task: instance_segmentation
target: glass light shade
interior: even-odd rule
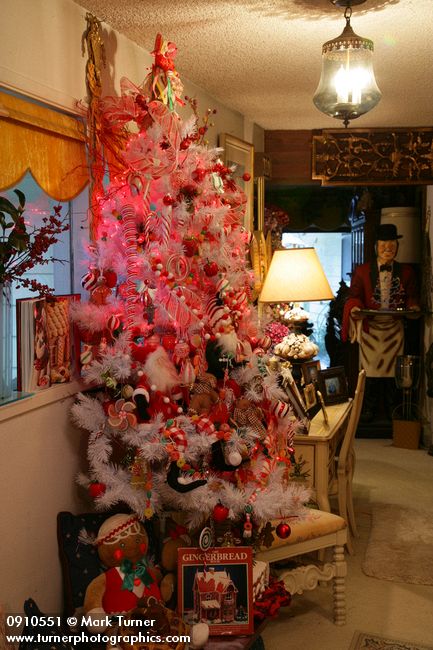
[[[376,83],[373,67],[373,42],[355,34],[347,18],[347,25],[340,36],[325,43],[322,48],[322,71],[320,81],[313,99],[315,106],[324,113],[334,118],[343,120],[346,126],[352,120],[366,113],[376,106],[381,98],[381,93]]]
[[[259,301],[263,303],[294,302],[306,302],[324,300],[332,300],[334,296],[314,248],[295,248],[275,251],[260,294]]]

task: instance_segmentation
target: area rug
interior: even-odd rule
[[[433,650],[432,646],[426,646],[412,643],[408,641],[401,641],[382,637],[374,634],[370,634],[362,632],[356,632],[352,640],[349,650]]]
[[[416,584],[433,585],[433,518],[430,512],[405,508],[394,505],[374,505],[372,511],[372,525],[368,545],[362,567],[363,572],[369,576],[390,581]]]

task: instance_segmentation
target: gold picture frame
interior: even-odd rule
[[[254,147],[252,144],[242,140],[230,134],[223,133],[219,135],[219,146],[223,148],[222,159],[226,166],[236,165],[235,177],[237,183],[245,193],[247,197],[246,209],[244,219],[244,226],[248,231],[253,231],[254,219],[254,154]],[[242,177],[247,172],[250,176],[250,181],[244,181]]]

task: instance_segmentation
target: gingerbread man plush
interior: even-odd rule
[[[99,529],[95,544],[100,558],[107,570],[92,581],[87,588],[84,603],[84,613],[95,622],[86,626],[93,632],[103,632],[102,622],[107,616],[132,614],[132,618],[142,617],[155,620],[155,630],[158,635],[179,634],[179,624],[183,625],[173,611],[167,609],[164,605],[159,586],[161,574],[147,562],[148,540],[147,533],[135,514],[117,514],[106,520]],[[197,624],[189,631],[192,640],[190,647],[201,648],[207,642],[209,630],[207,624]]]

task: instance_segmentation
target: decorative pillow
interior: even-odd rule
[[[66,633],[57,626],[48,627],[44,625],[38,625],[37,621],[45,616],[39,609],[34,600],[29,599],[24,602],[24,612],[27,618],[28,623],[24,628],[22,632],[22,639],[26,637],[33,640],[22,640],[19,645],[19,650],[76,650],[72,644],[61,641],[57,641],[54,637],[62,638]],[[48,640],[37,642],[38,634],[42,635],[40,638]]]
[[[89,583],[104,570],[95,547],[90,544],[86,544],[79,541],[80,532],[85,529],[89,535],[96,535],[101,525],[107,517],[107,513],[90,513],[75,515],[69,512],[60,512],[57,517],[57,531],[59,552],[62,568],[64,587],[64,615],[70,616],[83,605],[86,589]]]

